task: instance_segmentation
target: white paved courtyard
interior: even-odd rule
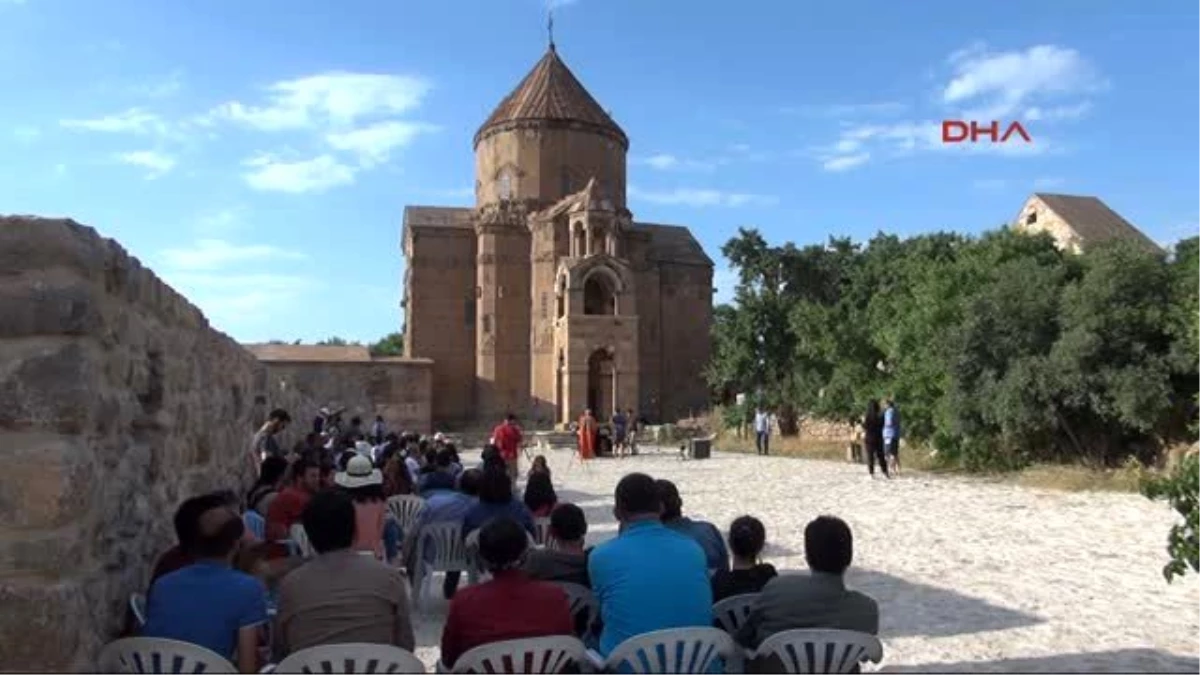
[[[683,497],[685,515],[711,520],[724,531],[734,517],[751,513],[764,521],[768,535],[767,559],[780,569],[804,569],[803,526],[817,514],[834,514],[848,521],[855,534],[855,559],[848,585],[874,596],[881,606],[884,671],[1023,672],[1197,672],[1200,587],[1194,575],[1168,585],[1161,575],[1166,533],[1173,519],[1166,505],[1128,494],[1050,492],[968,479],[906,475],[890,481],[868,479],[862,466],[810,460],[717,453],[709,460],[683,462],[670,450],[621,460],[599,459],[582,468],[565,449],[547,454],[560,500],[577,502],[589,516],[591,544],[616,536],[616,526],[611,513],[613,487],[622,474],[636,470],[676,482]],[[429,666],[437,661],[437,646],[446,607],[437,584],[437,598],[428,598],[416,623],[418,654]]]

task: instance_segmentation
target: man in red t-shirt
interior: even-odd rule
[[[515,415],[510,413],[506,417],[505,421],[496,427],[493,432],[493,444],[497,446],[501,456],[505,463],[510,477],[515,481],[518,477],[518,457],[523,437]]]
[[[291,484],[284,488],[271,502],[266,519],[266,533],[268,541],[276,542],[289,538],[292,525],[300,522],[302,514],[310,499],[320,488],[320,467],[314,462],[306,458],[295,460],[291,466]],[[273,551],[272,559],[286,556],[282,549]]]

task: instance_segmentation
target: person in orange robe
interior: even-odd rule
[[[597,428],[597,422],[590,409],[585,410],[579,421],[579,428],[578,432],[580,457],[585,460],[594,458]]]

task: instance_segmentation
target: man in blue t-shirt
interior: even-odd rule
[[[901,427],[900,416],[893,399],[889,398],[886,403],[886,408],[884,412],[884,423],[882,433],[884,444],[884,448],[890,471],[893,475],[899,474],[898,450],[901,433]]]
[[[180,508],[181,515],[189,516],[180,519],[180,547],[196,562],[155,580],[148,595],[146,623],[142,630],[142,636],[178,640],[202,646],[232,661],[236,652],[238,668],[244,673],[255,673],[260,666],[258,650],[260,627],[268,621],[265,586],[257,578],[231,568],[231,563],[244,530],[243,521],[220,495],[203,495],[186,501]]]
[[[723,536],[718,528],[710,522],[690,519],[682,514],[683,501],[675,484],[668,480],[660,479],[655,481],[657,493],[662,504],[661,520],[666,527],[693,538],[705,553],[706,565],[710,573],[729,569],[729,559],[728,550]]]
[[[603,627],[599,642],[599,652],[606,656],[619,644],[630,637],[655,630],[712,625],[712,596],[704,552],[693,539],[665,527],[660,520],[662,508],[653,478],[645,474],[633,473],[623,477],[616,487],[614,515],[620,523],[620,532],[617,538],[595,547],[589,557],[588,571],[594,593],[600,605]]]

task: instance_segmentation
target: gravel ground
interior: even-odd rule
[[[844,518],[855,532],[855,560],[847,584],[879,601],[885,654],[883,672],[1198,672],[1199,668],[1197,634],[1200,629],[1200,585],[1194,575],[1168,585],[1161,576],[1167,531],[1174,520],[1169,508],[1136,495],[1104,493],[1060,493],[963,478],[909,474],[890,480],[868,478],[864,467],[833,462],[719,453],[704,461],[681,461],[675,452],[650,450],[634,458],[594,460],[583,468],[566,449],[547,452],[560,500],[578,503],[588,515],[592,545],[616,536],[616,525],[611,514],[612,492],[621,475],[637,470],[674,481],[682,492],[685,515],[713,521],[723,530],[738,515],[753,514],[765,522],[768,535],[767,560],[779,568],[803,570],[803,527],[815,515],[832,514]],[[437,661],[440,632],[447,608],[438,584],[415,621],[419,657],[431,666]]]

